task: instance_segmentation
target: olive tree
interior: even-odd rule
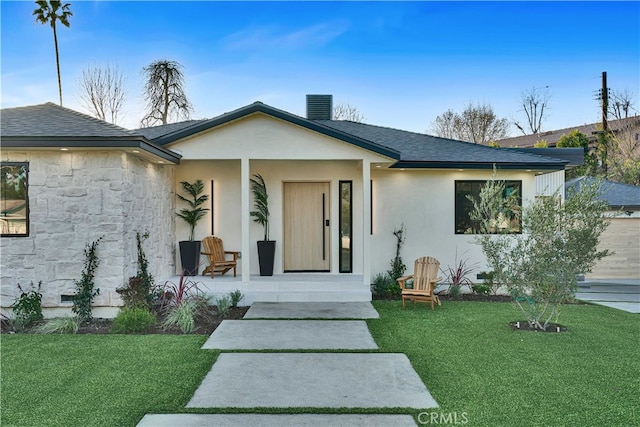
[[[551,320],[557,318],[559,306],[573,297],[577,288],[577,275],[591,271],[595,262],[610,254],[609,250],[598,250],[599,237],[610,223],[605,215],[607,204],[597,198],[602,184],[598,181],[584,183],[578,190],[569,190],[566,199],[562,204],[560,194],[538,198],[532,203],[522,209],[522,234],[505,234],[497,226],[507,209],[511,210],[516,206],[515,199],[518,195],[512,194],[505,197],[505,182],[494,178],[486,183],[480,193],[479,200],[471,199],[474,206],[471,218],[480,223],[481,234],[475,240],[482,248],[489,266],[494,272],[494,280],[507,287],[516,304],[525,316],[531,328],[546,330]]]

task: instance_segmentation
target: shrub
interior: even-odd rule
[[[137,258],[138,270],[136,276],[129,278],[128,285],[124,287],[115,289],[121,297],[126,307],[133,308],[151,308],[154,303],[154,278],[148,271],[148,263],[142,245],[142,241],[149,237],[148,233],[142,234],[136,232],[137,252]]]
[[[230,309],[232,302],[232,300],[230,296],[224,296],[215,298],[215,304],[221,316],[224,318],[229,316]]]
[[[490,294],[497,295],[499,290],[501,286],[499,281],[495,280],[495,271],[489,271],[487,272],[482,272],[478,275],[484,282],[480,285],[474,285],[474,293],[475,292],[481,294],[488,295]],[[475,290],[476,287],[478,287],[479,291]]]
[[[15,317],[13,321],[15,327],[19,330],[30,326],[34,323],[43,319],[42,308],[41,304],[42,298],[42,294],[40,291],[43,283],[40,281],[36,288],[31,281],[31,290],[26,291],[18,283],[17,287],[21,293],[20,296],[15,299],[11,306]]]
[[[74,334],[78,331],[80,322],[78,317],[64,316],[64,317],[52,319],[48,320],[44,323],[35,328],[36,333],[49,334]]]
[[[155,314],[151,313],[148,308],[137,307],[133,308],[125,307],[118,314],[114,320],[111,329],[111,333],[119,334],[124,333],[138,333],[146,331],[154,325],[155,325],[157,320]]]
[[[76,287],[76,294],[73,295],[73,304],[72,311],[78,316],[81,321],[91,320],[92,316],[92,306],[93,300],[99,293],[99,288],[94,289],[94,282],[95,272],[99,264],[99,260],[96,254],[97,247],[102,238],[102,236],[92,243],[87,245],[84,251],[85,255],[84,269],[80,280],[73,282]]]
[[[184,300],[179,304],[171,307],[166,316],[162,324],[163,329],[167,330],[177,326],[180,329],[182,333],[188,334],[195,330],[195,317],[198,310],[198,303],[193,300]]]
[[[195,282],[184,275],[184,269],[177,285],[171,282],[166,282],[163,288],[160,301],[161,309],[166,315],[162,325],[164,329],[169,329],[173,327],[177,327],[184,333],[191,333],[195,328],[195,316],[200,312],[204,312],[208,305],[207,300],[199,287],[198,282]]]
[[[373,291],[377,298],[381,299],[385,299],[396,298],[401,294],[401,290],[396,280],[391,278],[388,273],[380,273],[375,276],[374,277],[372,285]]]
[[[531,328],[545,330],[551,320],[557,317],[559,305],[572,298],[577,289],[577,275],[590,272],[596,261],[610,254],[608,250],[599,251],[597,247],[600,235],[607,228],[608,220],[604,214],[608,208],[606,202],[599,200],[601,182],[582,184],[578,192],[570,189],[563,204],[558,193],[550,197],[540,197],[524,209],[522,215],[523,233],[519,235],[487,234],[504,204],[502,197],[505,183],[494,178],[481,189],[479,201],[472,200],[475,208],[472,219],[480,221],[483,234],[477,236],[477,241],[481,246],[494,273],[494,278],[507,287]]]
[[[231,308],[237,308],[239,303],[243,298],[244,296],[241,291],[240,291],[236,289],[236,290],[230,293],[229,295],[231,303]]]
[[[404,224],[401,224],[401,226],[393,231],[393,233],[396,238],[396,250],[395,257],[391,261],[391,269],[387,271],[388,276],[394,281],[403,275],[406,270],[406,266],[403,261],[400,255],[401,248],[404,243],[406,230]]]
[[[491,288],[488,286],[484,284],[473,284],[472,287],[472,291],[476,294],[480,295],[484,295],[486,296],[491,294]]]

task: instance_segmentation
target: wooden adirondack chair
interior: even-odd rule
[[[210,265],[204,269],[202,275],[210,274],[213,279],[214,277],[214,272],[217,273],[224,274],[232,268],[236,278],[236,269],[239,252],[235,251],[225,251],[223,248],[223,244],[220,238],[213,236],[209,236],[202,239],[202,244],[204,251],[200,253],[208,257]],[[232,255],[234,260],[226,259],[226,255]]]
[[[397,279],[401,289],[402,303],[404,309],[406,300],[410,300],[414,302],[430,302],[432,311],[434,308],[434,302],[441,306],[440,299],[434,293],[435,284],[442,279],[438,275],[440,262],[432,257],[421,257],[416,260],[414,266],[414,274],[401,277]],[[409,279],[413,279],[413,288],[407,288],[406,283]]]

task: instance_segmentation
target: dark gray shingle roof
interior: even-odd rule
[[[31,106],[2,109],[0,113],[0,134],[3,138],[8,137],[131,137],[136,134],[126,129],[58,105],[49,102],[44,104]]]
[[[640,187],[606,180],[602,184],[602,193],[600,199],[605,201],[613,208],[623,208],[633,210],[640,210]],[[568,188],[575,188],[578,192],[581,186],[586,183],[592,184],[595,179],[591,177],[581,177],[570,180],[565,183],[565,195]]]
[[[189,120],[181,122],[155,126],[151,127],[139,128],[132,131],[137,134],[142,135],[151,140],[176,132],[180,131],[191,126],[196,125],[202,122],[206,121],[206,119],[202,120]]]
[[[329,127],[339,130],[396,150],[401,153],[400,166],[406,166],[402,162],[416,162],[422,164],[430,163],[435,165],[448,163],[452,165],[461,166],[476,164],[489,164],[493,163],[513,166],[518,164],[527,165],[535,164],[553,166],[560,166],[567,163],[561,160],[509,149],[500,149],[477,144],[395,129],[348,121],[323,120],[317,122]]]

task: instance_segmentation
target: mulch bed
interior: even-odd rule
[[[228,316],[223,318],[215,307],[211,306],[206,314],[196,316],[195,320],[196,328],[193,334],[210,335],[218,326],[223,320],[235,320],[242,319],[249,307],[243,307],[231,308]],[[99,318],[95,318],[88,322],[83,323],[76,334],[109,334],[113,319]],[[148,334],[170,334],[168,335],[182,334],[179,328],[175,328],[166,330],[160,326],[163,320],[161,315],[159,315],[157,324],[145,333]],[[10,323],[3,319],[0,323],[1,329],[1,333],[16,333]],[[22,332],[25,333],[32,333],[30,329]]]
[[[530,327],[526,320],[520,320],[522,321],[510,322],[509,324],[514,330],[518,330],[538,332],[547,333],[558,333],[567,332],[567,328],[559,324],[549,323],[546,330],[541,330],[534,327]]]

